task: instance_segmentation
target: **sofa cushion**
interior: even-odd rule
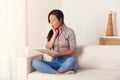
[[[111,70],[97,69],[79,69],[77,73],[75,74],[68,74],[70,75],[66,74],[58,75],[51,74],[41,73],[37,71],[31,72],[33,73],[28,74],[28,80],[120,80],[120,71],[118,70]]]
[[[76,52],[78,60],[78,63],[80,68],[95,68],[110,69],[120,69],[120,46],[115,45],[117,46],[103,45],[91,45],[89,46],[84,46],[86,47],[82,46],[78,46],[77,48],[77,52]]]

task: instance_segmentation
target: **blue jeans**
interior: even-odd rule
[[[53,58],[51,62],[49,61],[44,61],[40,59],[33,59],[32,63],[32,67],[38,71],[45,73],[54,74],[57,72],[61,73],[71,70],[76,71],[77,67],[77,62],[75,58],[71,57],[55,57],[57,58]]]

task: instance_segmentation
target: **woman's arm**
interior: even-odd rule
[[[53,34],[50,40],[49,42],[48,40],[47,47],[48,49],[52,49],[54,45],[55,40],[58,34],[58,30],[56,29],[57,30],[51,29],[53,30]]]
[[[57,54],[57,56],[66,56],[73,55],[75,52],[75,50],[68,50]]]
[[[75,50],[68,50],[57,54],[49,53],[47,53],[48,55],[52,57],[65,56],[73,55],[75,52]]]

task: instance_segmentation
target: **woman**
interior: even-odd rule
[[[49,53],[45,53],[52,57],[52,59],[49,63],[49,61],[45,61],[38,59],[34,59],[32,62],[32,64],[33,68],[39,71],[44,73],[55,74],[74,74],[77,68],[77,64],[76,59],[71,55],[75,54],[76,44],[76,40],[74,31],[70,28],[67,27],[64,23],[64,16],[61,10],[60,10],[54,9],[56,10],[52,10],[48,15],[48,21],[51,25],[52,29],[49,32],[47,38],[48,41],[46,46],[48,49],[52,49],[58,53],[58,54]]]

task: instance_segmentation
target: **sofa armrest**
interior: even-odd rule
[[[37,58],[42,59],[42,55],[39,51],[39,53],[37,53],[25,56],[21,57],[18,57],[17,60],[17,80],[27,80],[27,76],[29,73],[34,71],[34,70],[31,65],[33,59]]]

